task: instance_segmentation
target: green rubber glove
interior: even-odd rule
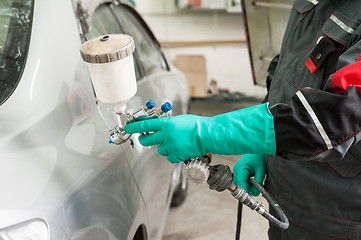
[[[243,188],[246,192],[250,192],[253,196],[257,196],[261,193],[257,188],[247,181],[249,178],[254,176],[255,180],[262,186],[266,175],[266,165],[265,158],[264,154],[246,154],[233,166],[233,172],[234,176],[233,181],[234,184]]]
[[[273,116],[268,109],[268,104],[263,104],[211,117],[203,117],[192,115],[184,115],[139,121],[125,125],[125,131],[129,134],[147,132],[153,132],[153,133],[141,136],[139,138],[140,143],[145,146],[158,145],[159,143],[158,151],[162,156],[166,156],[169,161],[174,163],[201,156],[210,153],[226,155],[238,155],[250,153],[261,153],[275,155],[276,148]]]

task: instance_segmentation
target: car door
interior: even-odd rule
[[[134,219],[146,219],[138,214],[143,204],[125,156],[123,149],[111,146],[106,142],[108,129],[97,109],[86,65],[81,59],[79,53],[80,44],[77,23],[74,17],[73,7],[70,1],[35,1],[15,1],[1,1],[0,21],[2,25],[0,31],[0,43],[1,67],[0,75],[7,81],[1,81],[0,88],[2,93],[0,117],[0,153],[1,165],[0,184],[1,188],[0,209],[0,238],[13,239],[21,238],[90,240],[99,239],[126,239],[132,239],[137,229],[133,229]],[[47,233],[43,237],[37,234],[37,222],[42,222],[42,229]]]

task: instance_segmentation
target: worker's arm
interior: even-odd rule
[[[218,154],[236,155],[241,154],[277,154],[293,160],[330,160],[341,159],[349,150],[353,146],[361,140],[361,40],[340,56],[337,64],[338,70],[330,76],[324,90],[303,89],[298,91],[292,98],[289,104],[278,104],[269,109],[268,103],[208,118],[191,115],[184,115],[170,118],[154,119],[128,124],[125,129],[127,133],[154,132],[154,133],[139,137],[140,143],[147,146],[160,144],[158,150],[161,155],[166,156],[170,162],[177,162],[191,158],[202,156],[208,152]]]
[[[361,43],[360,41],[355,44],[339,57],[336,72],[330,76],[325,86],[324,90],[302,89],[295,94],[288,105],[280,104],[273,106],[270,110],[274,118],[275,125],[276,147],[276,153],[286,158],[297,160],[334,160],[343,158],[346,153],[356,144],[360,142],[361,136]]]
[[[347,151],[361,139],[361,94],[356,87],[349,87],[344,94],[333,94],[323,91],[307,89],[299,91],[292,99],[289,105],[277,105],[270,109],[275,120],[276,150],[277,154],[291,159],[316,160],[334,160],[343,158]]]
[[[170,162],[177,162],[196,157],[202,156],[207,152],[226,155],[251,154],[277,154],[293,160],[330,160],[341,159],[351,147],[361,140],[361,61],[343,68],[334,74],[331,80],[331,84],[338,93],[309,89],[300,90],[293,96],[289,104],[278,104],[268,110],[268,103],[212,117],[203,117],[191,115],[183,115],[175,117],[145,120],[126,125],[126,133],[154,132],[140,137],[139,141],[143,146],[159,145],[158,151],[161,155],[166,156]],[[344,93],[342,89],[347,89]]]

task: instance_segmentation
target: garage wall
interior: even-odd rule
[[[231,14],[221,10],[180,10],[176,8],[174,0],[136,0],[136,7],[156,36],[160,42],[167,41],[189,41],[240,40],[245,40],[245,36],[241,13]],[[176,56],[185,54],[196,55],[205,55],[207,63],[207,79],[208,85],[212,78],[218,81],[218,88],[227,88],[232,92],[239,92],[249,96],[254,96],[262,98],[266,92],[265,87],[254,86],[252,78],[247,47],[247,44],[226,44],[222,45],[212,45],[193,47],[181,47],[163,48],[164,52],[170,60],[174,62]]]

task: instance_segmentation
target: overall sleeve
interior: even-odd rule
[[[273,106],[270,110],[274,118],[277,154],[289,159],[300,160],[320,160],[324,161],[342,159],[351,148],[361,149],[361,43],[359,40],[353,43],[338,59],[336,70],[328,79],[323,90],[318,90],[307,88],[297,91],[288,104],[278,104]]]

